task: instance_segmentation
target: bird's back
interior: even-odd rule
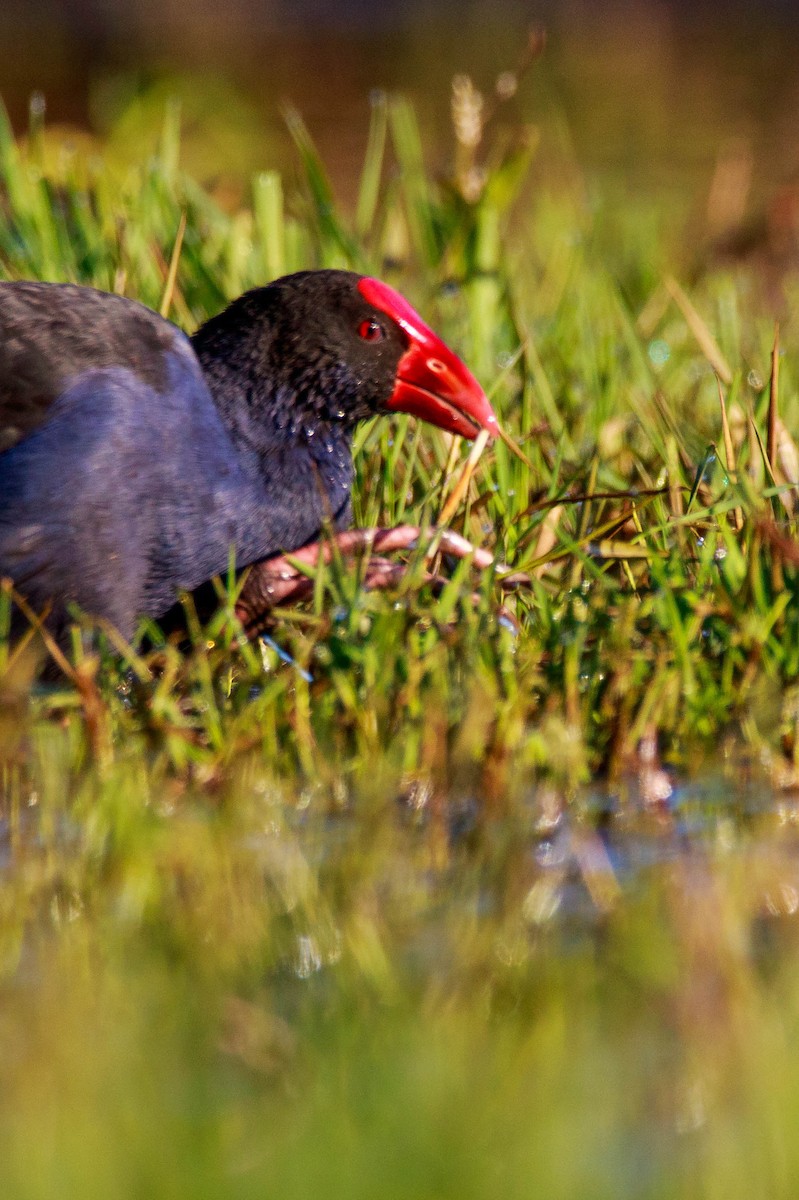
[[[89,370],[114,367],[126,368],[147,385],[162,392],[168,378],[165,354],[184,338],[176,328],[147,308],[126,298],[74,285],[22,281],[0,283],[0,454],[18,444],[46,422],[58,397]]]
[[[53,604],[51,626],[58,628],[66,621],[70,604],[112,621],[125,633],[131,634],[137,615],[165,612],[181,588],[190,589],[226,567],[230,546],[238,540],[239,510],[251,518],[259,497],[241,471],[188,339],[177,328],[136,302],[79,286],[0,282],[0,575],[9,577],[38,612]]]

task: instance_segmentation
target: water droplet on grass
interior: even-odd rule
[[[654,366],[663,366],[669,360],[671,353],[671,349],[668,343],[663,339],[655,339],[648,345],[648,355]]]

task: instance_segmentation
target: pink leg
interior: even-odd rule
[[[461,559],[473,556],[474,565],[481,571],[493,565],[494,558],[488,551],[474,546],[465,538],[449,530],[423,530],[417,526],[405,525],[392,528],[375,528],[347,530],[330,539],[305,546],[289,555],[281,555],[253,565],[249,571],[236,607],[237,615],[248,632],[255,636],[265,625],[270,610],[279,605],[293,605],[308,596],[313,591],[313,581],[300,570],[298,564],[313,568],[321,560],[328,564],[335,555],[351,557],[364,552],[370,554],[363,585],[371,589],[386,589],[396,585],[406,572],[403,564],[389,561],[384,554],[414,549],[420,538],[428,538],[433,549]],[[428,571],[423,577],[425,582],[433,581],[437,577]]]

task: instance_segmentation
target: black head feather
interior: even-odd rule
[[[369,304],[358,291],[359,275],[343,270],[299,272],[245,294],[195,332],[192,342],[217,405],[233,435],[257,449],[268,449],[276,438],[314,436],[322,428],[350,432],[358,422],[384,409],[393,391],[398,363],[408,344],[401,327]]]

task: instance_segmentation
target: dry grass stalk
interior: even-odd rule
[[[159,310],[161,316],[167,318],[171,309],[175,292],[178,267],[186,228],[186,213],[184,209],[181,215],[170,261],[164,292]]]
[[[769,463],[773,472],[776,462],[778,410],[779,404],[779,361],[780,343],[779,324],[775,323],[774,339],[771,356],[771,376],[770,380],[766,451]]]
[[[535,560],[546,559],[557,543],[557,527],[565,510],[563,504],[557,504],[549,510],[541,525],[533,556]],[[541,577],[548,565],[547,561],[542,561],[533,569],[532,574],[537,577]]]
[[[777,463],[787,483],[795,486],[799,485],[799,451],[793,438],[782,420],[778,417],[776,424],[776,445]]]
[[[672,515],[676,518],[684,516],[683,490],[684,486],[680,477],[680,458],[679,449],[674,435],[669,435],[666,442],[669,503]]]
[[[702,353],[726,386],[732,383],[733,374],[722,352],[704,320],[674,277],[670,276],[664,280],[665,286],[680,310]]]
[[[534,471],[533,465],[531,461],[525,454],[508,432],[498,425],[497,430],[498,435],[504,443],[511,451],[529,470]]]
[[[751,461],[750,474],[754,479],[754,464],[757,456],[754,450],[758,450],[767,476],[772,486],[776,488],[778,484],[772,465],[755,422],[751,406],[748,415],[748,421],[750,445],[750,457]]]
[[[51,656],[58,669],[73,683],[77,683],[76,673],[48,628],[45,623],[50,613],[50,605],[40,614],[36,613],[21,594],[15,589],[10,579],[3,579],[0,583],[3,591],[9,595],[13,603],[17,606],[32,630],[40,636],[46,649]]]
[[[439,498],[443,506],[443,499],[446,493],[449,481],[454,474],[460,453],[462,442],[460,438],[454,435],[445,432],[443,436],[445,440],[449,442],[449,449],[446,461],[441,477],[439,488]]]
[[[722,430],[727,471],[729,479],[732,484],[737,483],[737,467],[734,447],[729,424],[725,399],[720,380],[717,376],[717,382],[721,414]],[[743,526],[743,513],[740,507],[732,509],[732,520],[735,531],[740,532]]]
[[[439,514],[438,524],[445,525],[450,521],[466,494],[474,472],[481,456],[491,436],[489,430],[481,430],[472,447],[461,474]]]

